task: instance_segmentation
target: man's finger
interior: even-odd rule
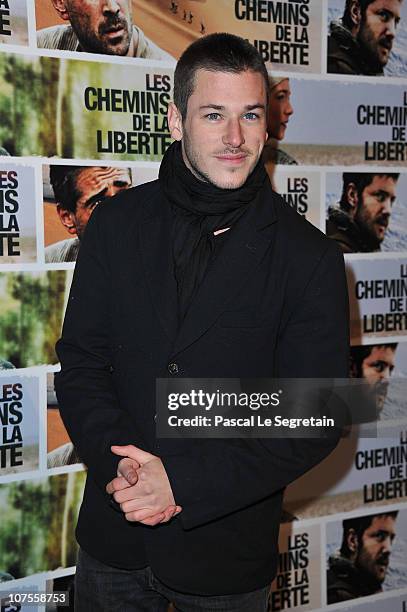
[[[144,519],[140,521],[139,522],[145,525],[152,526],[154,526],[162,522],[162,518],[164,515],[163,513],[159,513],[151,517]]]
[[[118,471],[121,475],[127,482],[127,483],[131,485],[135,485],[136,484],[138,480],[138,476],[136,471],[133,466],[122,466],[124,467],[119,467]]]
[[[128,481],[123,477],[116,477],[111,481],[107,484],[106,489],[107,493],[112,494],[115,492],[123,490],[127,488],[130,486]]]
[[[156,512],[151,508],[146,508],[125,513],[125,517],[127,521],[132,522],[140,522],[153,516],[160,516],[160,519],[156,522],[160,522],[164,516],[163,512],[160,513]]]
[[[133,445],[124,445],[126,446],[113,445],[110,450],[115,454],[124,457],[128,457],[137,461],[141,464],[147,463],[149,461],[155,458],[155,456]]]

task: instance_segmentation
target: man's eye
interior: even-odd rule
[[[392,15],[387,11],[383,10],[379,12],[379,15],[383,22],[384,21],[389,21]]]
[[[258,118],[260,116],[256,113],[252,112],[249,112],[245,114],[244,117],[250,120],[254,120]]]
[[[211,121],[214,121],[219,119],[220,118],[220,114],[215,112],[205,115],[207,116],[205,117]]]

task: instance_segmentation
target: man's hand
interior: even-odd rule
[[[127,520],[140,522],[147,525],[154,525],[168,521],[176,514],[180,512],[182,508],[176,505],[168,478],[160,458],[131,445],[125,446],[111,446],[112,453],[125,457],[120,462],[118,468],[118,476],[107,485],[106,489],[120,505],[125,515]]]

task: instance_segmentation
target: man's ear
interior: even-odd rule
[[[353,35],[357,34],[360,28],[362,17],[361,9],[360,7],[359,0],[351,0],[350,9],[350,15],[352,22],[352,33]]]
[[[66,8],[66,5],[65,0],[51,0],[52,4],[53,4],[54,8],[62,19],[65,20],[69,21],[70,20],[68,12]]]
[[[174,140],[181,141],[183,136],[182,116],[175,104],[171,101],[168,107],[167,117],[169,128],[171,136]]]
[[[57,213],[63,226],[65,227],[70,234],[75,235],[77,234],[76,227],[75,214],[70,211],[64,208],[58,204],[57,207]]]
[[[352,218],[355,216],[359,202],[358,192],[357,188],[355,184],[351,182],[347,185],[346,190],[346,200],[350,208],[350,215]]]
[[[346,537],[347,547],[350,553],[351,558],[357,555],[359,548],[358,536],[353,528],[351,528],[348,532]]]

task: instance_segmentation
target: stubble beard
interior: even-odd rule
[[[70,17],[72,27],[76,34],[82,49],[87,52],[111,55],[126,56],[129,50],[133,33],[133,27],[131,21],[124,18],[113,19],[99,27],[97,35],[87,24],[80,24],[75,18],[74,14]],[[123,27],[124,35],[119,45],[115,45],[110,43],[103,38],[104,30],[109,27],[119,26]]]
[[[363,17],[357,38],[364,56],[365,60],[369,65],[373,72],[381,72],[388,62],[389,55],[387,55],[387,59],[382,59],[382,58],[379,52],[379,43],[382,39],[375,39],[374,35],[364,19]]]
[[[243,186],[254,169],[258,160],[254,163],[245,177],[239,183],[231,182],[218,181],[202,168],[199,155],[197,154],[192,146],[189,138],[185,131],[184,132],[182,143],[184,161],[191,171],[201,181],[209,183],[218,188],[228,190],[237,189]]]
[[[374,228],[376,218],[367,217],[364,210],[363,206],[359,206],[355,218],[355,222],[356,222],[363,237],[368,247],[374,250],[380,249],[382,243],[385,237],[386,231],[383,235],[383,237],[379,237],[376,232]]]

